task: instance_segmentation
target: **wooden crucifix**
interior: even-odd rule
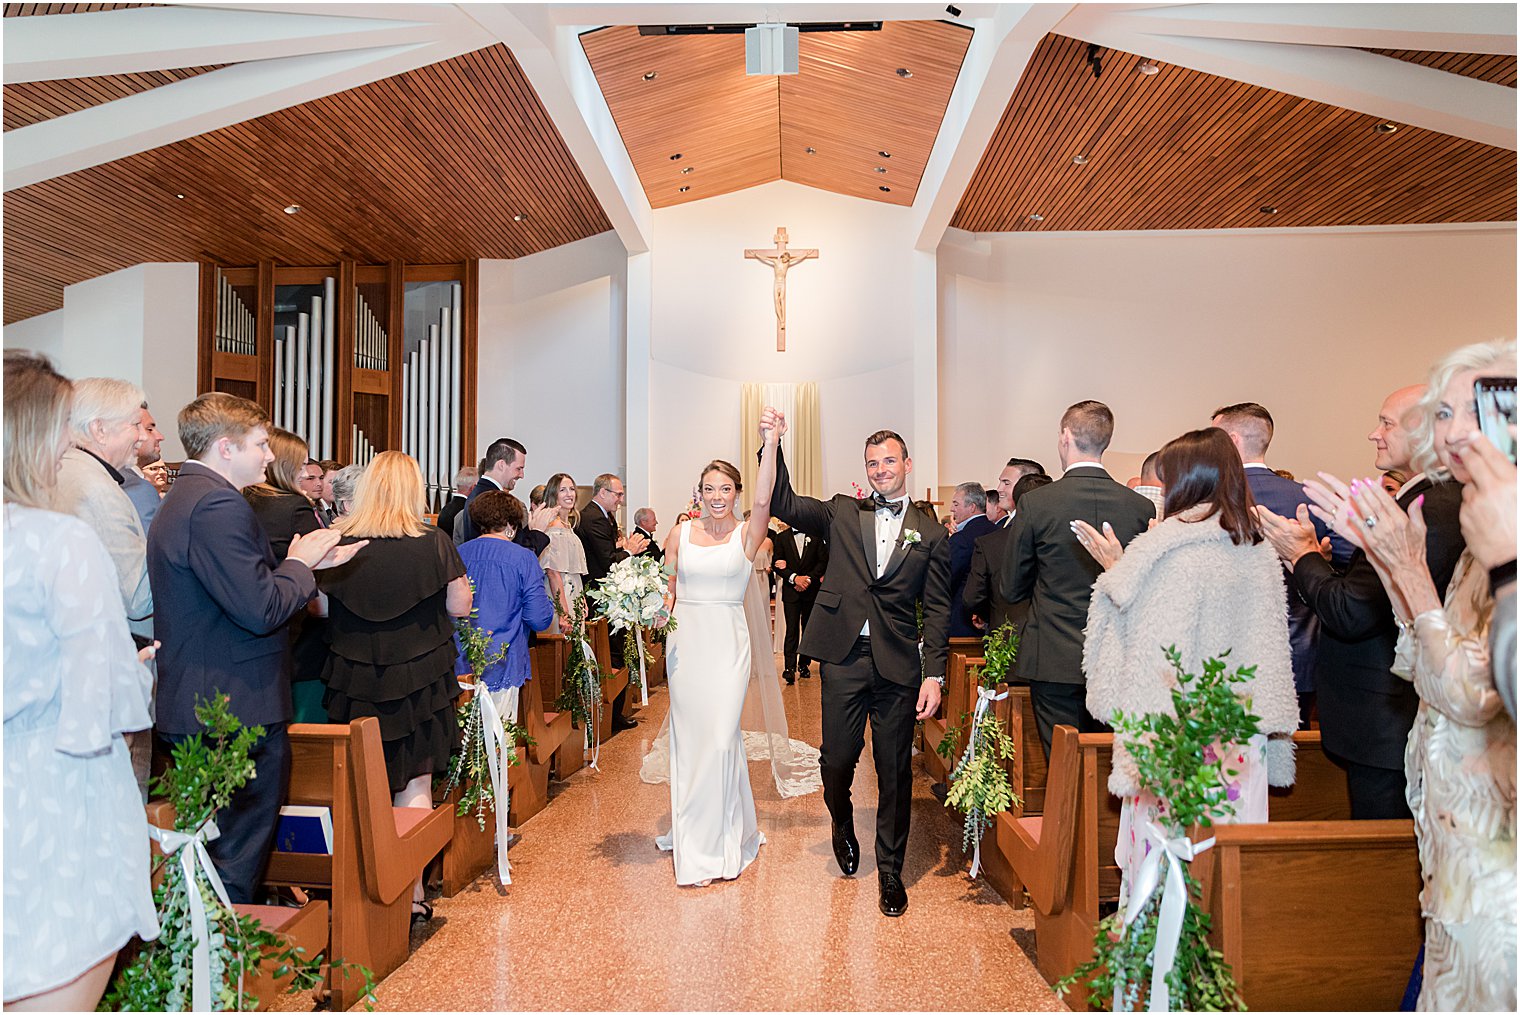
[[[786,278],[789,268],[805,260],[818,257],[818,249],[787,250],[788,237],[786,227],[779,227],[773,239],[777,246],[773,249],[745,249],[744,255],[746,259],[754,259],[772,267],[774,272],[773,300],[777,323],[777,352],[784,352],[786,348]]]

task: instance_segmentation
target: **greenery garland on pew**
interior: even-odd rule
[[[561,692],[555,706],[557,710],[570,712],[573,722],[583,730],[585,749],[595,747],[596,727],[601,700],[601,684],[609,675],[601,673],[593,654],[587,650],[585,635],[587,608],[583,597],[573,597],[570,616],[571,631],[567,638],[566,660]],[[565,616],[564,609],[556,597],[555,607],[557,616]]]
[[[973,851],[983,835],[995,825],[996,815],[1021,802],[1014,791],[1003,764],[1014,757],[1014,745],[999,719],[986,713],[975,724],[962,756],[948,776],[949,787],[944,804],[964,814],[963,850]],[[1010,622],[984,637],[985,660],[979,676],[979,686],[990,691],[1005,679],[1018,650],[1019,634]],[[956,726],[947,732],[935,750],[948,760],[965,726],[973,718],[969,712],[961,716]]]
[[[464,788],[455,813],[462,818],[474,810],[480,830],[485,828],[487,804],[494,810],[495,804],[484,732],[485,714],[479,695],[472,694],[470,701],[458,706],[457,719],[462,732],[460,751],[451,757],[444,791],[446,795],[462,783]],[[470,617],[455,619],[455,629],[463,654],[478,685],[487,670],[505,658],[508,646],[504,644],[499,651],[492,651],[492,632],[483,630],[478,623],[478,610],[472,608]],[[524,727],[501,716],[502,743],[532,747],[536,743]],[[519,764],[516,750],[506,752],[507,768]]]
[[[260,921],[225,906],[198,865],[191,885],[187,885],[178,855],[156,857],[155,872],[161,867],[163,876],[153,894],[161,929],[157,940],[139,943],[129,962],[117,973],[99,1007],[103,1011],[187,1011],[191,1009],[193,940],[189,891],[198,892],[207,916],[212,1011],[243,1011],[245,1003],[255,1000],[241,993],[242,980],[255,976],[261,963],[274,961],[276,979],[293,973],[289,992],[316,988],[323,980],[320,956],[309,956],[282,936],[264,929]],[[196,714],[205,730],[173,746],[173,765],[153,781],[153,789],[164,796],[175,812],[174,832],[197,833],[256,773],[248,753],[264,735],[263,726],[246,727],[231,713],[227,695],[197,705]],[[374,983],[370,970],[360,965],[338,962],[336,968],[364,978],[365,1010],[373,1010]]]
[[[1249,700],[1241,700],[1232,686],[1252,680],[1256,666],[1242,666],[1229,673],[1223,657],[1204,660],[1202,676],[1187,673],[1175,646],[1164,650],[1177,675],[1171,694],[1175,714],[1151,713],[1137,717],[1116,713],[1112,724],[1137,766],[1140,784],[1158,799],[1167,837],[1187,836],[1194,827],[1211,827],[1216,818],[1234,815],[1227,777],[1237,774],[1220,744],[1244,744],[1259,731],[1259,717],[1251,713]],[[1095,935],[1094,958],[1054,985],[1059,994],[1086,979],[1093,1001],[1102,1007],[1112,1005],[1116,984],[1121,990],[1119,1010],[1140,1010],[1147,1002],[1152,974],[1161,896],[1159,889],[1127,927],[1123,909],[1101,920]],[[1166,979],[1172,1011],[1245,1010],[1231,967],[1207,941],[1211,920],[1198,901],[1201,889],[1187,865],[1181,867],[1188,894],[1174,963]]]

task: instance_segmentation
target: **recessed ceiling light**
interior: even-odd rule
[[[286,215],[295,215],[302,211],[301,205],[293,204],[282,209]]]
[[[186,195],[182,193],[176,193],[175,197],[182,200],[185,199]]]
[[[887,186],[879,186],[879,190],[882,192],[889,193],[891,192],[891,188]]]
[[[1076,154],[1072,160],[1073,164],[1080,166],[1087,164],[1089,158],[1084,154]]]
[[[682,186],[678,188],[678,192],[683,193],[690,191],[690,186]]]
[[[1270,215],[1274,215],[1278,214],[1279,210],[1276,206],[1264,205],[1259,208],[1259,211],[1263,214]]]
[[[1146,59],[1139,64],[1137,69],[1140,74],[1146,76],[1151,76],[1159,73],[1159,66],[1152,60]]]
[[[682,153],[675,153],[669,157],[671,161],[678,161],[683,158]]]
[[[693,171],[694,167],[688,166],[681,169],[680,171],[682,175],[688,174]]]
[[[513,221],[520,223],[527,221],[528,216],[523,213],[517,213],[513,215]]]
[[[804,152],[809,155],[816,154],[816,149],[810,146],[804,149]]]
[[[875,172],[879,174],[884,174],[888,172],[887,167],[880,166],[875,167]]]
[[[1395,132],[1399,129],[1396,124],[1389,122],[1385,122],[1374,125],[1373,131],[1382,134],[1390,134]]]
[[[1039,213],[1033,213],[1028,216],[1029,221],[1040,222],[1044,220],[1044,216]]]
[[[886,151],[879,151],[878,154],[881,158],[887,159],[891,159],[891,154]]]
[[[647,82],[650,81],[655,80],[657,76],[657,72],[653,71],[649,71],[642,75],[642,79]]]
[[[911,78],[913,75],[912,71],[906,68],[898,68],[895,73],[901,78],[906,79]]]

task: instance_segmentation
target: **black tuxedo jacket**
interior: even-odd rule
[[[456,515],[453,529],[449,530],[456,545],[477,537],[481,534],[471,521],[468,509],[470,503],[483,492],[498,491],[504,489],[488,478],[482,476],[471,490],[464,504]]]
[[[618,537],[615,523],[596,503],[588,503],[582,511],[574,532],[581,540],[586,555],[588,572],[586,579],[587,592],[597,582],[604,578],[613,564],[628,557],[628,553],[617,546]]]
[[[191,734],[202,729],[193,712],[197,702],[220,692],[229,695],[231,711],[246,725],[286,722],[291,718],[290,663],[285,625],[313,596],[317,586],[312,572],[298,560],[277,561],[259,521],[239,491],[218,474],[192,461],[183,467],[160,508],[147,542],[148,569],[155,599],[155,636],[163,643],[158,655],[157,728],[165,734]]]
[[[455,492],[450,498],[448,502],[439,512],[437,519],[437,527],[452,537],[454,533],[455,520],[468,503],[468,497]]]
[[[979,633],[971,623],[971,614],[964,605],[963,598],[970,572],[976,543],[979,539],[996,531],[996,526],[983,514],[972,517],[964,527],[949,537],[951,552],[951,590],[952,612],[950,630],[950,637],[976,637]]]
[[[980,617],[988,626],[986,631],[977,630],[977,635],[985,635],[1011,622],[1021,631],[1028,617],[1029,605],[1027,600],[1018,604],[1011,604],[1003,597],[1000,582],[1001,568],[1012,532],[1011,524],[996,526],[993,531],[975,540],[969,571],[962,595],[962,605],[968,614]]]
[[[827,540],[830,550],[828,563],[801,646],[802,654],[829,664],[843,663],[869,620],[872,660],[879,675],[897,684],[915,687],[926,677],[942,677],[947,666],[950,562],[948,536],[938,520],[907,504],[901,531],[916,530],[921,541],[908,545],[899,539],[880,578],[876,573],[876,542],[874,512],[855,497],[839,493],[827,502],[793,493],[788,472],[778,448],[777,473],[771,505],[773,515],[816,540]],[[916,607],[921,600],[924,617],[922,659],[919,651]]]
[[[789,530],[772,534],[774,564],[772,569],[779,578],[784,602],[814,600],[828,565],[828,545],[826,541],[815,537],[809,538],[804,549],[798,550],[795,530]],[[799,591],[790,581],[794,575],[806,575],[812,580],[807,590]]]
[[[1419,704],[1413,684],[1391,673],[1398,632],[1390,600],[1371,563],[1356,549],[1343,574],[1337,574],[1319,553],[1306,554],[1294,566],[1289,585],[1319,617],[1320,633],[1315,672],[1322,737],[1325,749],[1348,761],[1385,769],[1403,769],[1405,747]],[[1397,501],[1403,509],[1424,493],[1423,513],[1427,526],[1427,562],[1438,592],[1443,596],[1465,544],[1459,525],[1461,487],[1454,482],[1433,484],[1427,479],[1416,484]]]
[[[1031,601],[1014,666],[1016,675],[1022,679],[1067,684],[1085,684],[1082,662],[1086,623],[1092,587],[1102,568],[1079,542],[1070,527],[1072,520],[1083,519],[1100,531],[1106,520],[1124,545],[1146,529],[1156,510],[1151,500],[1114,481],[1104,469],[1081,466],[1056,481],[1026,494],[1018,503],[1003,563],[1002,593],[1009,602]]]
[[[638,556],[648,556],[663,563],[664,553],[656,536],[639,526],[635,526],[634,532],[643,535],[648,541],[648,545]]]

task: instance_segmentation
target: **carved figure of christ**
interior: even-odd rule
[[[786,322],[786,277],[789,269],[800,262],[818,256],[818,249],[787,250],[788,236],[785,227],[779,227],[773,239],[777,246],[771,250],[747,249],[743,253],[746,259],[754,259],[772,267],[774,272],[773,302],[777,321],[777,351],[785,352]]]

